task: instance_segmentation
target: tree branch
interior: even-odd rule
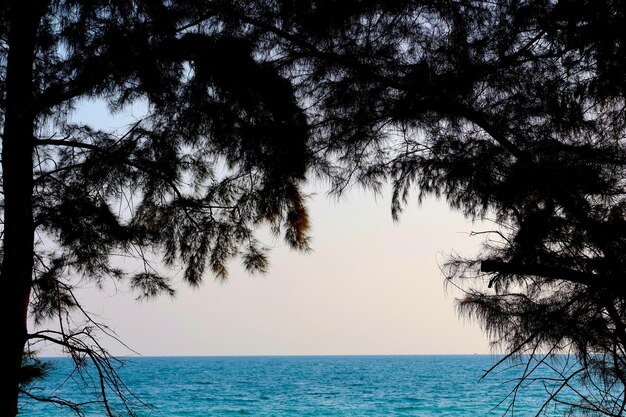
[[[551,279],[562,280],[585,285],[589,287],[598,287],[601,282],[601,276],[595,274],[578,271],[562,267],[533,264],[525,264],[514,262],[508,262],[497,260],[483,260],[480,267],[482,272],[491,273],[499,273],[521,275],[537,276]]]

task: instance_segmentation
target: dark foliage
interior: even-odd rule
[[[81,309],[71,293],[77,280],[126,279],[145,299],[172,288],[150,261],[153,253],[163,255],[167,265],[183,264],[185,281],[197,286],[206,270],[224,279],[228,260],[240,255],[247,270],[266,269],[265,250],[254,237],[253,228],[264,222],[296,248],[306,248],[307,216],[299,186],[308,168],[333,179],[337,193],[354,181],[376,189],[391,179],[394,189],[392,213],[397,218],[410,196],[438,195],[473,219],[492,219],[494,226],[479,258],[450,260],[449,280],[467,291],[459,303],[460,311],[479,320],[495,341],[511,355],[530,354],[522,379],[547,384],[550,402],[567,401],[558,395],[567,386],[587,385],[572,409],[613,416],[623,415],[626,395],[626,303],[622,281],[625,241],[624,159],[626,71],[624,4],[614,0],[496,1],[393,1],[349,0],[225,2],[200,0],[185,2],[34,2],[26,11],[19,1],[0,6],[0,86],[2,92],[4,207],[3,286],[17,280],[16,294],[29,296],[32,317],[40,321]],[[124,131],[107,132],[65,122],[65,115],[84,98],[104,99],[115,112],[135,103],[145,103],[147,115]],[[94,330],[108,331],[90,321],[83,329],[33,332],[22,340],[17,326],[20,356],[26,339],[54,341],[70,349],[79,365],[88,357],[110,381],[117,381],[95,342]],[[578,362],[564,369],[556,383],[534,378],[534,363],[555,352],[573,353]],[[12,226],[38,233],[34,269],[17,274],[17,254],[28,248]],[[110,256],[119,252],[138,256],[146,267],[133,274],[115,269]],[[26,177],[21,163],[34,156],[32,192],[24,194],[13,179]],[[109,389],[124,396],[123,385],[102,382],[102,398]],[[31,65],[32,77],[23,76]]]
[[[97,332],[111,333],[83,310],[75,297],[76,288],[85,283],[124,285],[138,293],[138,300],[174,294],[170,279],[156,261],[163,258],[166,266],[184,268],[184,282],[198,286],[207,274],[226,280],[228,262],[238,257],[249,272],[267,270],[267,250],[253,232],[264,224],[295,249],[307,249],[308,218],[300,188],[308,167],[309,124],[291,85],[246,24],[231,18],[228,2],[91,1],[5,2],[0,7],[0,118],[3,128],[3,244],[2,284],[8,298],[25,299],[25,304],[4,303],[2,317],[10,324],[6,333],[17,355],[24,345],[27,352],[40,341],[57,344],[72,355],[79,371],[95,371],[105,412],[112,414],[107,397],[111,392],[129,400],[124,386],[116,378],[115,367],[97,340]],[[112,113],[122,112],[130,105],[145,109],[145,114],[133,124],[111,132],[68,122],[68,115],[88,99],[106,102]],[[36,369],[30,365],[2,368],[3,388],[21,384],[22,396],[68,406],[80,413],[83,405],[41,396],[22,378]],[[1,414],[11,415],[18,411],[10,388],[3,392]],[[120,270],[115,256],[136,257],[138,270]],[[34,266],[10,256],[8,248],[21,254],[32,248]],[[26,334],[24,313],[30,318],[35,329]],[[10,163],[20,160],[20,169]]]
[[[508,1],[488,2],[462,1],[345,1],[283,2],[283,20],[272,26],[264,16],[240,10],[240,17],[264,30],[280,47],[286,68],[297,82],[298,92],[307,107],[315,139],[316,168],[335,179],[337,193],[352,181],[376,188],[389,179],[393,184],[393,215],[397,218],[409,196],[439,195],[472,219],[490,220],[494,224],[481,254],[475,259],[451,259],[446,268],[450,282],[466,291],[458,304],[461,313],[478,320],[500,348],[526,362],[521,383],[542,383],[546,385],[548,403],[564,402],[574,411],[612,416],[623,415],[626,404],[626,293],[623,281],[626,237],[624,173],[626,125],[626,99],[625,8],[620,1]],[[541,378],[536,365],[554,353],[567,353],[576,358],[551,381]],[[561,394],[579,386],[577,402]],[[514,413],[516,389],[509,412]]]

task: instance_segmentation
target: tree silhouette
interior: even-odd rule
[[[196,285],[207,267],[220,278],[226,276],[225,262],[238,254],[251,271],[266,268],[265,251],[254,238],[254,226],[265,221],[297,248],[306,248],[307,218],[298,186],[308,168],[333,179],[337,193],[354,181],[376,188],[390,179],[394,187],[392,214],[397,217],[411,194],[440,196],[471,218],[492,219],[495,225],[477,259],[451,259],[447,266],[450,281],[467,291],[459,303],[460,312],[476,318],[509,355],[529,354],[522,380],[546,383],[550,402],[565,401],[592,414],[624,415],[626,343],[624,272],[624,160],[626,70],[624,6],[618,1],[407,1],[348,0],[228,2],[195,0],[179,4],[152,2],[5,2],[0,10],[2,114],[3,219],[2,310],[10,353],[3,366],[2,414],[15,415],[20,381],[38,373],[21,365],[26,341],[48,340],[68,348],[79,364],[89,357],[99,370],[104,405],[109,389],[126,396],[93,333],[97,325],[27,332],[27,317],[41,321],[81,309],[71,292],[80,277],[96,281],[125,278],[144,298],[171,291],[167,278],[158,274],[144,253],[162,253],[167,264],[184,263],[186,281]],[[140,101],[149,108],[146,116],[122,132],[108,132],[66,122],[66,114],[89,97],[106,100],[113,112]],[[549,384],[533,374],[544,353],[571,352],[578,359]],[[145,260],[146,269],[125,274],[109,261],[118,250]],[[578,385],[587,387],[575,403],[558,393]]]
[[[291,87],[268,56],[257,47],[252,32],[226,14],[227,2],[185,2],[41,1],[6,1],[0,7],[0,70],[2,137],[2,254],[1,281],[3,289],[1,312],[7,354],[1,364],[0,414],[13,417],[18,411],[18,394],[69,406],[79,413],[82,407],[54,397],[42,397],[27,383],[40,374],[30,356],[38,341],[57,344],[72,355],[78,367],[90,362],[102,393],[97,399],[112,416],[107,397],[112,393],[130,399],[96,333],[108,330],[85,314],[73,293],[78,284],[88,282],[103,285],[107,280],[124,281],[143,298],[174,293],[167,278],[151,262],[160,255],[167,265],[184,265],[184,281],[197,286],[206,270],[222,280],[227,277],[226,262],[238,255],[248,271],[263,271],[267,268],[266,250],[253,235],[256,226],[264,223],[296,249],[307,248],[307,215],[299,188],[307,168],[309,126]],[[105,100],[113,113],[137,102],[147,108],[146,114],[126,129],[105,132],[87,125],[68,123],[68,116],[83,100]],[[111,260],[119,253],[140,259],[144,267],[137,271],[120,271]],[[28,331],[28,319],[40,326]],[[53,318],[58,326],[44,327]],[[74,312],[85,317],[73,322]]]
[[[494,229],[479,232],[488,236],[482,252],[476,259],[450,259],[446,267],[448,279],[466,292],[457,304],[461,313],[478,320],[495,342],[511,356],[524,358],[526,365],[509,411],[513,412],[517,390],[524,382],[545,383],[549,398],[537,414],[556,401],[591,414],[623,415],[626,404],[626,293],[623,281],[626,239],[624,154],[626,74],[624,3],[616,1],[402,1],[285,2],[286,23],[265,27],[286,50],[286,59],[297,73],[299,94],[307,99],[314,139],[312,147],[321,161],[316,166],[334,179],[338,193],[352,180],[376,188],[389,179],[394,184],[393,214],[396,219],[413,191],[420,200],[427,195],[439,196],[472,219],[492,220]],[[557,370],[557,380],[547,381],[538,371],[547,354],[567,353],[578,359]],[[577,400],[559,394],[573,390]],[[247,19],[262,27],[261,17]]]

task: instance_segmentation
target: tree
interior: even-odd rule
[[[626,59],[624,30],[626,19],[622,2],[573,0],[549,1],[340,1],[322,0],[311,2],[284,2],[283,22],[271,26],[263,16],[241,12],[244,19],[272,34],[298,79],[297,89],[307,103],[314,136],[313,148],[321,161],[317,166],[334,179],[338,193],[353,180],[375,188],[388,179],[394,183],[393,215],[397,218],[414,189],[419,199],[427,195],[441,196],[472,219],[490,219],[495,227],[479,233],[488,235],[483,252],[474,259],[451,259],[447,265],[448,279],[466,292],[457,304],[461,313],[478,320],[498,346],[526,362],[518,389],[526,382],[544,383],[549,395],[539,414],[551,403],[564,403],[574,411],[613,416],[623,415],[626,404],[626,295],[623,284],[626,221],[625,216]],[[556,380],[548,381],[537,370],[552,353],[567,353],[578,360],[556,370]]]
[[[27,332],[28,307],[33,318],[62,317],[77,307],[71,291],[79,276],[97,281],[125,275],[109,262],[117,250],[136,254],[146,262],[146,270],[126,276],[144,297],[171,291],[166,278],[151,269],[149,252],[164,253],[166,263],[183,262],[187,282],[198,283],[205,266],[224,277],[226,260],[243,251],[243,261],[252,270],[266,267],[264,252],[253,237],[254,225],[266,221],[296,247],[306,247],[306,214],[298,187],[308,168],[334,179],[337,193],[354,181],[376,188],[389,179],[394,185],[393,215],[397,217],[415,188],[419,197],[436,194],[471,218],[492,218],[495,226],[477,259],[451,259],[448,278],[467,292],[459,302],[459,310],[476,318],[509,355],[529,354],[524,380],[533,381],[536,361],[545,362],[541,353],[567,352],[579,360],[550,385],[548,402],[571,401],[558,394],[569,387],[587,386],[573,407],[603,415],[624,415],[626,343],[624,292],[621,282],[624,246],[624,97],[625,93],[624,12],[621,2],[576,0],[487,2],[464,0],[379,2],[371,0],[346,0],[229,2],[197,0],[181,5],[157,2],[10,2],[1,8],[2,27],[3,214],[4,218],[2,280],[6,296],[1,310],[12,352],[4,384],[13,388],[2,393],[2,413],[15,415],[24,342],[44,338],[68,347],[80,361],[86,353],[97,364],[103,364],[90,329]],[[64,123],[64,116],[81,98],[105,98],[115,112],[141,99],[148,105],[148,115],[124,132],[104,132]]]
[[[309,124],[295,97],[292,86],[258,48],[250,30],[228,16],[228,2],[88,1],[6,1],[0,7],[0,119],[2,123],[2,261],[0,282],[4,291],[0,314],[8,353],[2,361],[0,414],[13,417],[18,411],[18,394],[69,406],[80,412],[80,406],[57,398],[40,398],[26,383],[41,372],[30,359],[32,345],[42,340],[60,345],[81,365],[90,360],[98,373],[102,402],[109,416],[113,414],[106,399],[110,390],[124,397],[124,390],[97,339],[96,330],[107,330],[86,315],[84,325],[71,322],[72,312],[84,313],[74,294],[75,287],[86,280],[100,284],[107,280],[124,280],[144,298],[173,293],[168,278],[152,265],[157,254],[169,265],[183,264],[185,282],[198,286],[206,269],[222,280],[227,276],[226,262],[238,255],[249,271],[263,271],[267,268],[266,250],[254,236],[255,227],[264,222],[296,249],[306,249],[308,219],[300,189],[308,163]],[[66,122],[68,114],[85,99],[105,100],[113,113],[137,102],[147,108],[146,115],[124,130],[111,132]],[[141,259],[144,268],[136,271],[120,271],[111,260],[119,252]],[[59,323],[56,327],[42,327],[52,318]],[[28,320],[40,325],[29,331]]]

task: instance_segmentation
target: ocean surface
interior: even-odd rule
[[[128,389],[147,405],[142,407],[135,399],[135,412],[140,416],[305,416],[346,416],[482,417],[503,416],[514,398],[510,395],[522,370],[519,366],[503,366],[483,379],[484,371],[497,361],[498,357],[487,355],[433,355],[429,356],[293,356],[271,357],[150,357],[128,358],[117,369]],[[99,397],[97,374],[88,368],[89,375],[72,374],[73,364],[69,358],[48,358],[42,360],[51,366],[49,376],[30,392],[35,395],[49,395],[80,403],[84,403]],[[548,396],[542,383],[532,383],[517,394],[513,417],[534,416]],[[76,415],[67,409],[22,398],[20,415],[39,417]],[[86,408],[88,417],[105,415],[101,404],[93,404]],[[115,412],[124,412],[119,401],[109,391],[108,396]],[[563,415],[563,411],[550,407],[544,413],[549,416]]]

